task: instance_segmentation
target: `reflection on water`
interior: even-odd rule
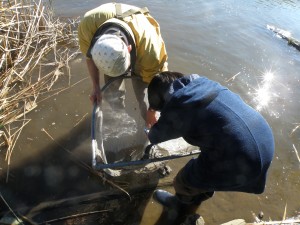
[[[284,7],[294,9],[296,9],[300,7],[299,2],[298,0],[257,0],[257,2],[259,5],[273,7]]]
[[[274,74],[272,72],[268,71],[269,72],[264,73],[262,79],[262,81],[260,85],[258,85],[259,87],[254,94],[254,100],[257,104],[256,108],[257,108],[258,111],[260,111],[264,108],[267,108],[269,103],[272,99],[271,93],[270,89],[272,88],[272,83],[274,78]]]

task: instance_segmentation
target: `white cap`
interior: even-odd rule
[[[121,38],[116,35],[108,34],[104,34],[98,39],[92,48],[91,53],[93,59],[98,69],[102,70],[105,74],[114,77],[124,74],[130,66],[130,54],[127,46]]]

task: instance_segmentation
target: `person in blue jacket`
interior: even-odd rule
[[[201,202],[212,197],[215,191],[234,191],[258,194],[263,193],[265,187],[267,172],[274,154],[274,140],[271,128],[261,114],[244,102],[239,96],[220,84],[205,77],[196,74],[186,75],[176,72],[165,71],[155,76],[150,83],[148,89],[148,97],[150,108],[161,112],[160,118],[149,131],[148,136],[150,142],[154,144],[181,137],[190,144],[199,147],[201,152],[198,158],[192,159],[179,171],[174,180],[175,195],[163,190],[155,190],[153,198],[164,206],[168,222],[172,224],[171,220],[179,222],[189,212],[195,212]]]

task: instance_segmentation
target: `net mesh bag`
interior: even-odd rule
[[[116,177],[130,173],[149,173],[159,169],[159,168],[164,167],[167,161],[158,161],[138,164],[137,165],[133,162],[140,161],[144,154],[146,146],[150,145],[144,132],[139,132],[138,125],[135,119],[134,119],[127,114],[125,110],[113,111],[109,109],[102,110],[101,107],[96,105],[93,110],[92,123],[92,164],[94,168],[102,164],[111,164],[119,162],[127,162],[126,166],[115,168],[104,168],[103,171],[110,176]],[[197,147],[188,144],[181,138],[171,140],[152,146],[149,153],[149,159],[155,159],[168,156],[177,156],[186,155],[193,152],[198,151]]]

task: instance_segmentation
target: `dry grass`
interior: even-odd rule
[[[0,152],[5,151],[5,159],[1,159],[2,154],[0,154],[0,162],[6,160],[8,165],[7,174],[8,179],[10,161],[13,150],[17,140],[23,128],[30,120],[26,118],[26,114],[36,108],[39,102],[66,89],[66,86],[59,89],[52,88],[61,75],[65,74],[61,71],[65,68],[69,69],[68,62],[76,56],[79,52],[76,30],[79,20],[61,21],[53,15],[51,8],[44,6],[40,0],[36,2],[29,0],[20,0],[8,1],[0,1],[0,11],[1,15],[0,20],[0,93]],[[125,190],[104,177],[101,173],[95,171],[89,166],[77,159],[73,159],[81,166],[111,185],[123,191],[130,197],[130,196]],[[67,88],[71,87],[70,82]],[[49,137],[51,137],[44,129]]]
[[[8,165],[10,165],[10,159],[16,142],[23,128],[30,120],[26,118],[26,114],[34,109],[41,100],[54,91],[53,86],[60,76],[65,74],[61,71],[65,68],[69,69],[68,62],[79,53],[75,30],[78,20],[61,21],[54,17],[52,10],[41,3],[41,0],[36,2],[29,0],[5,0],[0,2],[0,11],[1,15],[0,20],[0,146],[1,158],[4,156]],[[0,159],[1,163],[5,159]]]

